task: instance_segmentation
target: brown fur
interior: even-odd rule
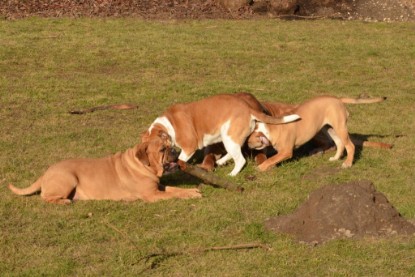
[[[273,116],[282,116],[286,114],[295,113],[296,109],[301,105],[295,104],[290,104],[279,102],[262,102],[257,108]],[[205,156],[203,161],[199,166],[209,171],[213,170],[216,159],[226,152],[221,144],[215,144],[205,148],[204,152]],[[312,140],[319,147],[312,152],[320,152],[332,149],[332,142],[324,132],[319,132]],[[342,103],[353,104],[375,103],[384,101],[386,97],[378,97],[376,98],[338,98]],[[355,137],[350,137],[353,143],[357,146],[391,149],[392,145],[380,142],[373,142],[365,141]],[[256,164],[258,165],[264,162],[268,158],[264,152],[258,152],[254,154]],[[237,94],[239,98],[244,100],[249,104],[251,99],[244,93]]]
[[[311,139],[322,130],[332,138],[336,145],[337,151],[335,155],[329,160],[339,160],[345,148],[347,152],[347,157],[341,166],[345,168],[352,166],[354,156],[355,146],[350,139],[347,128],[347,121],[348,113],[343,102],[350,103],[371,103],[373,102],[358,101],[348,98],[339,99],[339,98],[327,96],[323,96],[314,98],[302,104],[297,106],[294,110],[302,119],[296,122],[286,125],[282,128],[277,128],[281,126],[261,125],[257,125],[257,129],[248,139],[248,147],[256,149],[261,149],[271,144],[279,153],[264,161],[258,166],[259,170],[264,171],[269,169],[276,164],[292,157],[293,149],[302,145]],[[268,108],[267,104],[263,104]]]
[[[70,203],[74,200],[117,200],[132,201],[140,199],[145,201],[152,202],[163,199],[176,198],[187,198],[202,197],[197,189],[185,189],[166,186],[163,190],[159,190],[159,178],[163,173],[164,169],[178,156],[172,154],[171,143],[166,134],[160,136],[156,136],[150,141],[139,144],[134,147],[107,157],[98,159],[72,159],[59,162],[51,166],[46,171],[37,181],[27,188],[20,189],[10,184],[9,188],[18,195],[31,195],[41,190],[41,197],[47,202],[63,204]]]
[[[174,144],[183,149],[178,159],[185,162],[193,155],[196,150],[215,143],[223,141],[228,154],[223,158],[222,164],[232,157],[235,162],[235,167],[230,175],[236,175],[241,169],[246,162],[241,152],[241,146],[254,129],[256,121],[265,122],[269,124],[280,124],[294,120],[298,118],[287,119],[287,117],[271,117],[262,112],[262,105],[250,94],[245,93],[244,97],[250,99],[249,102],[242,100],[239,95],[225,94],[212,96],[198,101],[187,103],[174,105],[168,108],[165,113],[154,122],[146,133],[142,136],[142,141],[146,141],[152,137],[152,133],[161,130],[167,132],[172,137]]]

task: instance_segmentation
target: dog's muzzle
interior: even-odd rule
[[[164,175],[176,172],[178,170],[178,166],[177,162],[178,158],[178,154],[176,150],[173,148],[167,148],[164,153],[163,166],[163,175]]]
[[[270,145],[270,141],[264,136],[260,136],[260,140],[263,145],[265,146],[269,146]]]

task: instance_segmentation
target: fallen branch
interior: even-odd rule
[[[109,105],[99,106],[83,110],[73,110],[68,112],[71,114],[83,114],[90,113],[94,112],[98,110],[106,110],[111,109],[116,110],[120,110],[135,109],[139,107],[137,105],[129,104],[117,104],[115,105]]]
[[[156,253],[152,253],[141,258],[136,262],[138,263],[142,261],[146,263],[152,258],[156,258],[147,269],[153,269],[157,267],[163,261],[171,257],[183,255],[197,254],[202,253],[213,251],[241,250],[247,250],[259,248],[269,251],[271,247],[267,245],[259,243],[253,243],[249,244],[243,244],[228,246],[221,246],[211,247],[199,249],[191,249],[186,251],[166,252]],[[146,269],[142,270],[145,271]]]
[[[305,16],[290,14],[283,14],[279,15],[275,15],[272,17],[286,20],[316,20],[327,19],[331,19],[344,20],[345,18],[341,16]]]
[[[203,253],[213,251],[241,250],[247,250],[260,248],[268,251],[271,250],[271,247],[265,244],[259,243],[249,243],[247,244],[240,244],[228,246],[216,246],[204,248],[192,249],[185,251],[173,251],[171,252],[165,251],[158,253],[153,253],[146,255],[133,264],[134,265],[142,261],[148,262],[152,258],[156,258],[156,260],[152,262],[150,266],[142,270],[142,273],[148,269],[153,269],[157,267],[161,262],[171,257],[182,255],[185,255]],[[105,224],[108,227],[115,231],[119,234],[124,238],[130,241],[135,248],[141,249],[131,237],[125,232],[121,230],[106,220],[102,220],[101,223]]]
[[[237,191],[241,192],[244,190],[243,187],[236,185],[233,183],[229,181],[219,177],[210,172],[209,172],[198,167],[187,163],[182,163],[180,167],[182,171],[188,174],[198,178],[200,179],[206,184],[216,187],[218,187],[233,191]]]

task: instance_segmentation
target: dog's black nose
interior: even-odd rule
[[[171,148],[169,152],[169,160],[171,161],[175,161],[178,159],[178,155],[179,156],[177,151],[173,148]]]

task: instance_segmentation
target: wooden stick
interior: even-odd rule
[[[287,20],[312,20],[329,19],[333,19],[344,20],[345,18],[341,16],[305,16],[290,14],[283,14],[279,15],[275,15],[272,17]]]
[[[180,169],[184,172],[200,179],[205,183],[212,186],[222,188],[233,191],[243,192],[243,187],[236,185],[233,183],[217,176],[210,172],[204,170],[196,166],[187,163],[181,162],[179,160]]]
[[[268,251],[271,250],[271,247],[267,245],[259,243],[252,243],[248,244],[243,244],[227,246],[221,246],[211,247],[199,249],[193,249],[186,251],[166,252],[156,253],[152,253],[143,257],[139,259],[136,263],[143,261],[148,262],[152,258],[159,258],[154,260],[151,264],[147,269],[153,269],[157,267],[161,262],[171,257],[176,257],[174,256],[202,253],[213,251],[234,250],[242,250],[246,249],[246,250],[258,248],[261,248]],[[146,270],[144,268],[143,272]]]
[[[73,110],[68,112],[71,114],[81,114],[90,113],[99,110],[105,110],[109,109],[120,110],[135,109],[139,107],[137,105],[129,104],[117,104],[115,105],[109,105],[99,106],[83,110]]]
[[[182,255],[194,254],[207,252],[214,251],[237,250],[246,250],[258,248],[261,248],[268,251],[271,250],[271,247],[265,244],[259,243],[249,243],[247,244],[242,244],[227,246],[216,246],[198,249],[194,249],[179,251],[175,251],[167,252],[169,251],[164,251],[160,253],[152,253],[145,256],[141,258],[136,262],[131,265],[134,265],[142,261],[148,262],[152,258],[158,258],[154,261],[153,261],[149,267],[143,269],[142,272],[146,271],[146,270],[155,268],[163,261],[171,257]],[[100,221],[126,239],[130,241],[135,248],[140,249],[134,240],[125,232],[121,230],[112,224],[105,220]]]

